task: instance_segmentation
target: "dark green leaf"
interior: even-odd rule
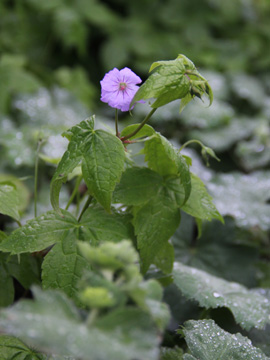
[[[120,182],[116,187],[113,196],[113,201],[116,203],[121,203],[127,205],[138,205],[142,204],[146,202],[156,194],[163,181],[162,177],[157,173],[147,168],[132,167],[127,169],[122,175]]]
[[[29,289],[31,285],[40,283],[40,260],[38,256],[34,256],[30,254],[20,254],[20,256],[15,255],[13,256],[9,256],[6,261],[6,266],[11,276],[18,280],[25,289]]]
[[[89,207],[84,214],[80,222],[81,229],[80,227],[81,234],[85,240],[91,243],[95,244],[101,242],[107,241],[118,242],[124,239],[132,239],[134,236],[133,232],[133,228],[131,224],[131,220],[130,216],[129,216],[115,212],[108,214],[104,209],[99,206],[95,206],[93,207]]]
[[[223,219],[212,201],[212,197],[208,193],[203,182],[200,179],[200,178],[193,174],[191,174],[191,193],[189,198],[182,208],[182,210],[196,218],[210,221],[213,219],[217,219],[223,222]],[[181,187],[178,188],[179,193],[178,196],[181,195],[181,191],[183,191]]]
[[[14,291],[13,280],[7,268],[6,264],[7,256],[4,254],[0,254],[0,290],[1,288],[0,295],[0,308],[3,307],[10,305],[13,302],[14,298]]]
[[[75,233],[71,232],[61,242],[54,245],[54,246],[46,256],[42,265],[42,284],[44,289],[53,288],[62,290],[71,298],[77,299],[76,291],[77,289],[77,284],[86,270],[91,268],[88,263],[78,252]]]
[[[163,176],[173,175],[177,175],[180,179],[184,190],[184,195],[182,203],[180,206],[186,201],[190,195],[191,187],[191,182],[189,168],[185,159],[171,144],[167,139],[160,134],[156,133],[155,137],[152,137],[150,140],[146,141],[144,150],[145,156],[145,160],[150,168],[158,173]]]
[[[134,209],[134,224],[138,247],[140,251],[143,272],[147,271],[150,265],[169,239],[173,234],[180,222],[180,214],[179,210],[171,199],[167,195],[166,188],[161,188],[154,198],[150,199],[149,202],[142,206]]]
[[[194,219],[183,212],[181,224],[173,236],[172,241],[175,251],[175,256],[176,260],[188,265],[205,271],[213,275],[221,277],[229,281],[233,281],[238,282],[248,287],[253,287],[257,285],[256,271],[256,267],[259,257],[259,248],[254,243],[254,238],[250,232],[237,228],[233,219],[228,217],[225,218],[225,224],[220,223],[219,221],[203,222],[202,227],[202,234],[199,239],[195,239],[194,226]]]

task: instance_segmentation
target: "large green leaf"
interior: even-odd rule
[[[219,174],[214,177],[208,185],[209,190],[214,199],[215,204],[222,215],[230,215],[234,217],[238,225],[242,227],[255,227],[257,226],[264,230],[270,229],[270,206],[268,202],[269,200],[270,188],[270,171],[259,171],[248,175],[243,175],[237,172],[225,174]]]
[[[88,360],[90,353],[93,360],[107,359],[116,360],[130,360],[135,358],[141,360],[147,359],[154,360],[158,358],[158,337],[150,317],[144,312],[138,309],[132,307],[119,309],[111,312],[99,320],[94,325],[87,327],[86,323],[81,321],[78,311],[65,295],[52,290],[44,292],[36,288],[34,292],[36,300],[24,300],[9,308],[2,311],[0,317],[0,329],[5,332],[19,337],[28,344],[49,353],[60,355],[73,356],[77,358]]]
[[[76,298],[76,292],[78,280],[80,279],[85,271],[90,268],[88,262],[78,252],[75,234],[70,232],[62,242],[54,245],[54,246],[46,256],[42,265],[42,284],[44,289],[50,288],[61,289],[71,298]]]
[[[4,360],[9,360],[13,359],[20,360],[46,360],[49,358],[45,355],[43,355],[30,348],[17,338],[6,335],[1,335],[0,338],[0,347],[1,359]]]
[[[123,214],[115,212],[108,214],[104,209],[99,206],[94,206],[88,208],[85,212],[80,222],[80,235],[87,241],[93,244],[106,241],[118,242],[124,239],[132,239],[134,236],[133,232],[133,228],[131,224],[131,220],[130,216]]]
[[[13,231],[9,237],[0,243],[0,250],[7,252],[11,252],[11,254],[17,254],[27,252],[33,252],[42,250],[58,242],[60,242],[65,238],[69,231],[74,230],[78,227],[78,222],[69,212],[62,210],[61,215],[54,211],[50,211],[34,219],[29,221],[23,226]]]
[[[146,124],[140,130],[140,131],[130,138],[128,139],[130,140],[153,135],[155,132],[155,130],[150,125]],[[121,132],[121,137],[127,136],[128,135],[134,132],[140,125],[141,124],[133,124],[124,128]]]
[[[116,187],[113,196],[113,202],[117,203],[121,203],[127,205],[139,205],[144,203],[154,196],[155,196],[163,181],[162,177],[157,173],[147,168],[132,167],[127,169],[122,175],[120,182]]]
[[[90,194],[94,195],[95,197],[107,211],[110,211],[111,197],[116,184],[119,180],[124,169],[125,153],[124,148],[120,140],[115,136],[103,130],[94,130],[94,117],[84,121],[78,125],[71,128],[66,134],[70,141],[68,148],[61,160],[52,180],[51,189],[51,201],[54,208],[59,211],[59,194],[62,183],[67,180],[67,175],[72,172],[77,165],[82,161],[82,173]]]
[[[187,344],[192,355],[186,354],[184,356],[184,360],[237,360],[269,360],[269,358],[265,356],[261,350],[253,346],[250,340],[238,333],[236,334],[231,334],[225,331],[215,324],[214,320],[204,320],[198,321],[190,320],[184,324],[184,328],[183,331]]]
[[[161,187],[158,193],[143,206],[134,208],[134,221],[135,233],[137,236],[137,242],[141,257],[142,265],[142,271],[145,272],[149,267],[169,239],[171,237],[178,226],[180,221],[180,211],[172,200],[168,197],[166,189]]]
[[[270,322],[270,303],[267,298],[237,283],[229,282],[221,278],[209,274],[203,271],[175,262],[173,273],[175,284],[187,298],[197,300],[201,306],[208,308],[226,307],[230,309],[234,316],[237,323],[247,330],[253,327],[263,328],[265,324]]]
[[[19,195],[15,184],[11,182],[1,182],[0,185],[0,213],[15,218],[13,219],[19,220],[20,216],[18,211],[20,206],[19,199]]]

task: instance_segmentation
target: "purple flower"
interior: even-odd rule
[[[108,72],[100,82],[101,86],[101,101],[106,103],[110,106],[114,108],[119,109],[124,112],[129,110],[130,104],[135,94],[139,88],[136,84],[143,82],[136,74],[126,67],[120,71],[116,68]]]

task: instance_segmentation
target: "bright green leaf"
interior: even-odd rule
[[[131,106],[138,101],[143,99],[146,100],[150,98],[155,98],[156,100],[152,105],[152,107],[157,108],[167,104],[177,99],[187,98],[187,95],[190,93],[192,97],[196,96],[201,97],[204,93],[210,98],[210,104],[212,103],[213,97],[212,91],[206,80],[200,75],[195,66],[188,58],[183,55],[179,55],[175,60],[167,61],[160,61],[153,63],[149,70],[152,72],[149,77],[136,93],[131,103]]]
[[[191,174],[191,193],[189,198],[182,208],[182,210],[196,218],[210,221],[213,219],[217,219],[223,222],[223,219],[212,201],[212,197],[208,193],[206,189],[204,184],[200,178],[193,174]],[[177,196],[181,195],[181,191],[184,192],[180,186],[178,189],[179,195]]]
[[[197,300],[201,306],[208,308],[226,307],[230,309],[234,316],[237,323],[239,323],[243,328],[248,330],[253,327],[263,328],[265,324],[270,322],[270,303],[267,298],[237,283],[229,282],[221,278],[209,274],[203,271],[176,262],[173,270],[174,282],[184,295],[189,299]]]
[[[33,252],[43,250],[57,242],[61,242],[67,235],[70,231],[75,229],[78,225],[77,221],[69,212],[62,210],[62,215],[60,215],[54,211],[50,211],[34,219],[29,221],[23,226],[13,231],[8,238],[0,243],[0,250],[7,252],[11,252],[11,254],[18,254],[26,252]]]
[[[214,320],[204,320],[198,321],[190,320],[184,324],[183,332],[188,346],[192,356],[188,355],[184,355],[184,360],[194,359],[195,360],[226,360],[230,359],[245,360],[269,360],[269,358],[264,355],[261,350],[253,346],[250,340],[238,333],[236,334],[231,334],[225,331],[215,324]]]
[[[135,135],[128,139],[130,140],[137,139],[143,137],[147,137],[152,135],[156,132],[155,131],[150,125],[146,124],[145,124],[141,130]],[[120,136],[123,137],[128,135],[132,133],[137,129],[140,124],[133,124],[124,128],[121,132]]]

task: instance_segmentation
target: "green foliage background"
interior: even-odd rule
[[[152,61],[173,59],[181,52],[194,62],[214,90],[214,102],[210,108],[193,100],[179,116],[179,102],[166,105],[156,112],[151,124],[179,148],[186,140],[197,139],[213,149],[221,161],[211,160],[208,168],[200,157],[200,147],[194,144],[184,152],[193,159],[191,170],[204,181],[218,210],[225,218],[224,225],[215,220],[210,223],[199,220],[204,210],[198,204],[192,208],[186,203],[180,226],[171,239],[175,249],[176,266],[174,272],[176,283],[165,287],[164,300],[169,306],[172,317],[163,345],[160,359],[202,359],[202,349],[208,345],[205,359],[216,359],[217,353],[224,359],[244,356],[248,359],[266,359],[270,354],[270,325],[263,329],[249,329],[257,324],[262,328],[270,310],[265,308],[264,298],[269,299],[270,275],[270,165],[270,4],[268,0],[229,0],[225,1],[205,0],[103,0],[1,0],[0,8],[0,196],[8,187],[12,201],[9,207],[0,206],[0,239],[1,243],[17,226],[9,216],[24,223],[33,217],[34,167],[37,145],[40,141],[39,205],[38,214],[52,209],[49,200],[49,184],[57,165],[69,142],[59,134],[96,112],[96,125],[102,129],[112,125],[113,112],[99,101],[100,89],[99,82],[108,70],[128,66],[145,80]],[[0,253],[0,288],[8,290],[0,294],[0,306],[5,307],[16,299],[29,296],[29,287],[40,283],[40,257],[34,258],[28,254],[10,256],[6,267],[7,254]],[[120,240],[110,233],[111,225],[106,214],[98,208],[91,214],[86,213],[85,219],[97,232],[100,224],[109,240],[116,242]],[[18,340],[1,336],[0,344],[6,357],[15,355],[9,352],[10,345],[20,348],[22,353],[43,360],[43,355],[37,354]],[[36,289],[37,297],[36,308],[50,314],[50,303],[57,300],[60,306],[67,301],[52,293],[48,295],[47,303],[41,301],[42,297]],[[60,204],[66,204],[76,182],[76,167],[60,193]],[[190,353],[183,356],[181,349],[165,349],[177,345],[186,350],[186,345],[174,331],[187,320],[183,332]],[[80,276],[85,262],[82,258],[76,263],[78,255],[73,248],[66,263],[74,260],[77,266],[73,277]],[[121,237],[131,237],[129,228],[119,220],[119,224],[113,223]],[[59,245],[43,265],[44,269],[56,266],[55,254],[61,250]],[[148,111],[147,103],[134,109],[134,118],[143,118]],[[227,282],[238,282],[237,297],[222,291],[225,287],[231,290]],[[255,349],[240,335],[233,337],[229,334],[238,331],[250,338],[254,346],[263,349],[265,356]],[[224,342],[233,344],[230,349],[224,349],[215,336],[219,332]],[[73,305],[67,304],[67,314],[60,314],[61,321],[66,320]],[[151,338],[141,356],[146,356],[149,344],[156,346],[156,339]],[[53,287],[49,278],[43,279],[45,288]],[[122,198],[121,188],[116,188],[115,197]],[[122,127],[131,123],[122,115]],[[188,214],[196,212],[198,216],[197,223]],[[82,199],[86,189],[82,186],[79,191]],[[139,198],[131,193],[131,204]],[[73,296],[73,289],[67,289],[68,295]],[[56,241],[51,233],[53,240],[49,238],[48,245]],[[203,234],[198,238],[199,224]],[[143,323],[139,330],[144,337]],[[207,342],[210,335],[215,339],[211,342]],[[245,298],[252,299],[252,303],[245,302]],[[159,272],[148,275],[159,277]],[[199,336],[202,331],[207,339]],[[243,356],[242,348],[248,349]]]

